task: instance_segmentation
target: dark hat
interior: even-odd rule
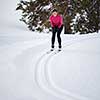
[[[57,9],[53,9],[52,12],[58,12]]]

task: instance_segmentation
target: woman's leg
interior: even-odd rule
[[[57,28],[55,27],[53,28],[52,29],[52,33],[51,44],[52,44],[51,47],[54,48],[55,38],[57,30]]]
[[[57,35],[58,42],[59,44],[59,48],[61,48],[62,47],[61,42],[61,36],[60,36],[63,28],[63,24],[61,27],[62,28],[58,28]]]

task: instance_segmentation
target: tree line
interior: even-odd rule
[[[36,30],[41,32],[46,29],[49,29],[49,31],[51,30],[50,27],[49,17],[51,14],[52,9],[56,8],[60,14],[62,14],[64,21],[64,33],[67,34],[74,34],[78,32],[81,34],[85,34],[89,33],[98,32],[100,29],[100,1],[98,0],[21,0],[17,5],[16,10],[20,10],[21,12],[21,17],[20,21],[23,21],[27,26],[30,30],[34,31]]]

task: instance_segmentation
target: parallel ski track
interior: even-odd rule
[[[49,62],[54,56],[58,54],[58,52],[56,51],[52,51],[54,52],[51,52],[47,54],[47,52],[41,55],[38,59],[35,65],[35,79],[36,83],[38,86],[40,88],[46,92],[50,93],[50,94],[59,98],[62,100],[90,100],[86,97],[81,96],[68,92],[70,91],[65,91],[59,87],[54,83],[50,77],[49,70],[49,65],[48,67]],[[63,48],[65,49],[66,48],[69,46],[73,45],[74,44],[82,42],[87,40],[99,38],[100,40],[100,37],[92,36],[94,37],[87,37],[86,39],[86,37],[82,39],[77,39],[79,40],[75,39],[73,40],[68,43],[65,44]],[[44,63],[42,66],[43,61]],[[60,55],[60,52],[59,53]]]

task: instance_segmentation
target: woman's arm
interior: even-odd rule
[[[49,20],[51,24],[52,27],[54,27],[53,21],[52,20],[52,16],[50,16]]]
[[[60,21],[58,27],[60,28],[63,24],[63,18],[60,14],[59,19]]]

